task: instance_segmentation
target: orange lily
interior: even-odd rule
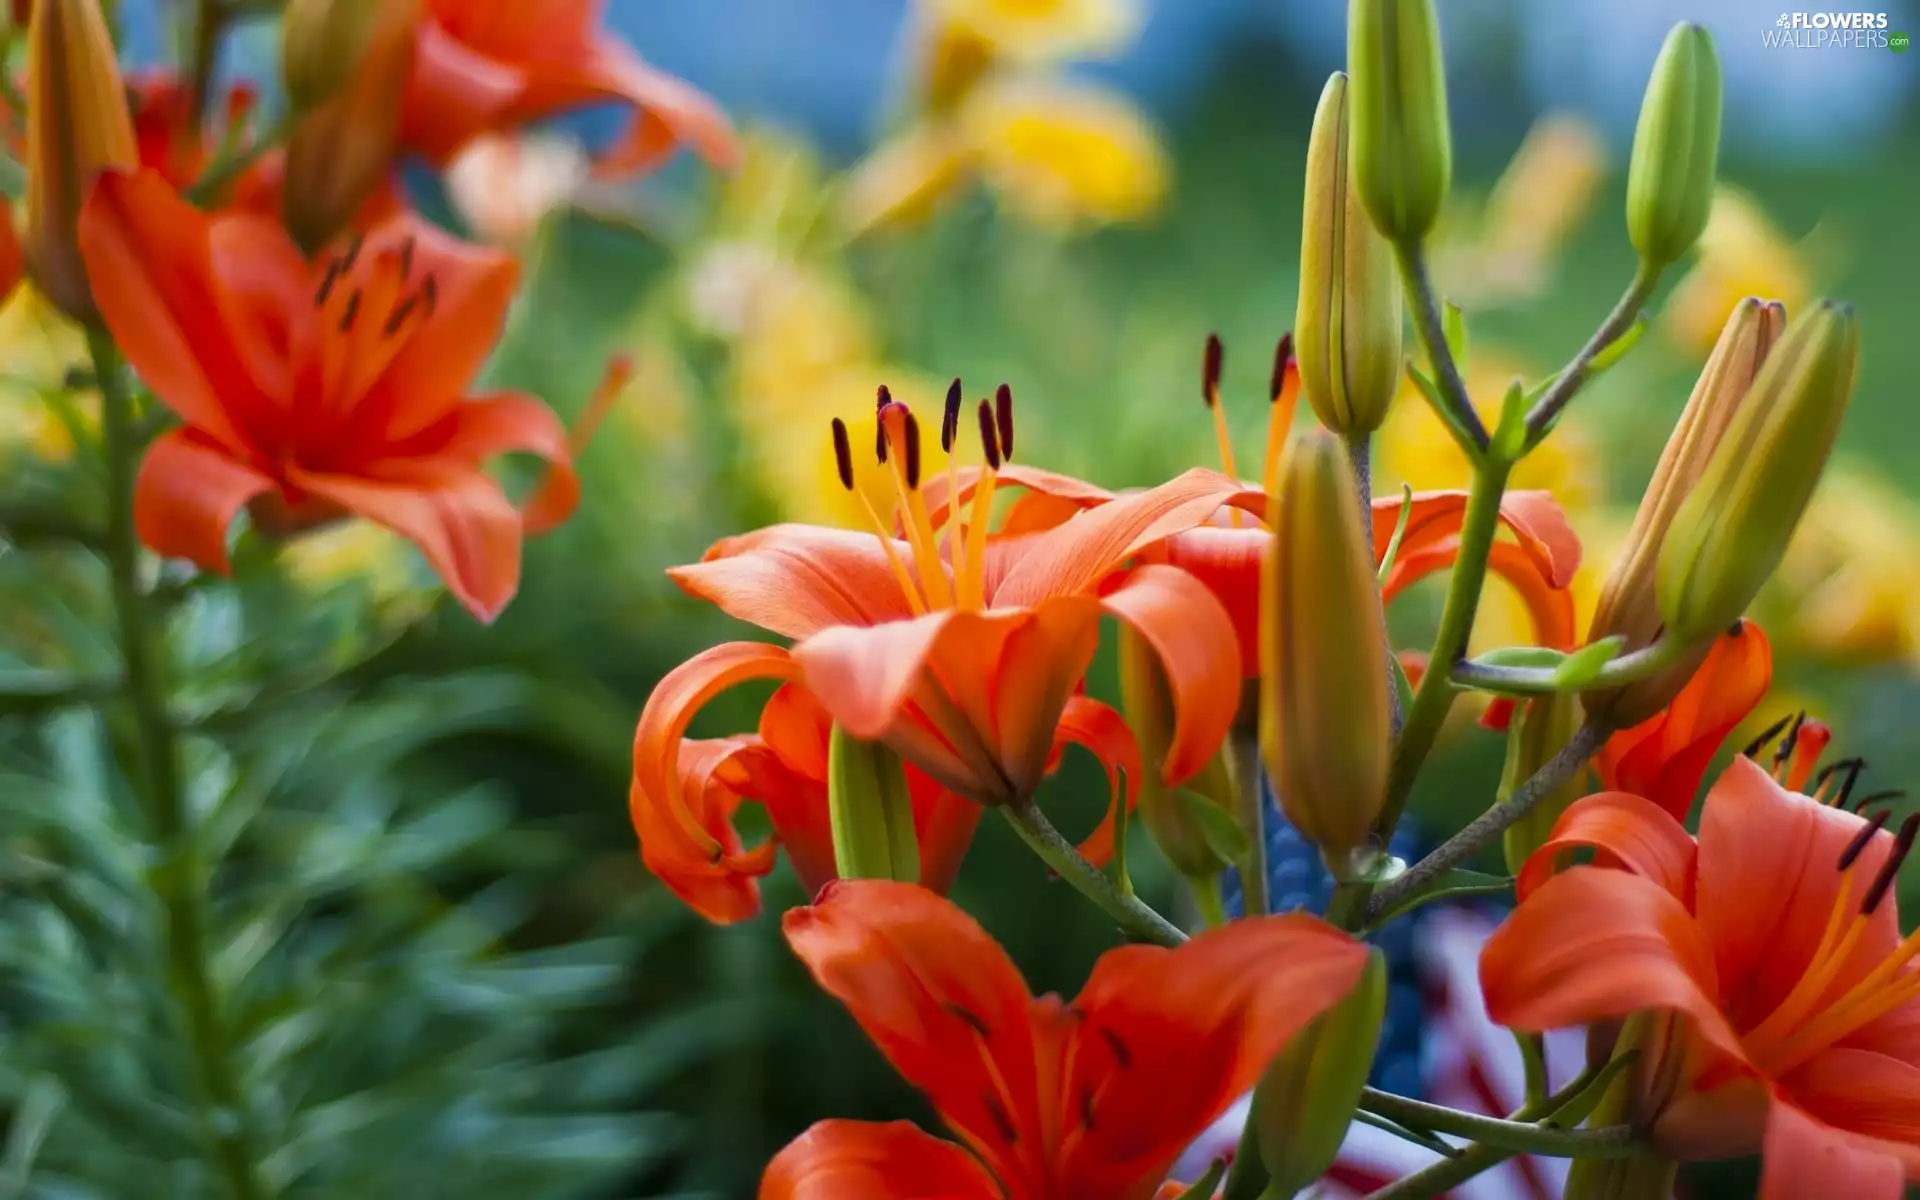
[[[946,789],[988,805],[1028,801],[1052,759],[1062,716],[1093,658],[1103,613],[1132,625],[1163,658],[1174,698],[1176,729],[1164,771],[1170,782],[1182,782],[1204,767],[1226,738],[1240,689],[1239,652],[1230,620],[1216,598],[1189,575],[1163,564],[1120,570],[1134,555],[1229,504],[1241,489],[1213,472],[1196,471],[1033,536],[989,536],[992,495],[1000,477],[1033,478],[1003,462],[1012,440],[1011,398],[1003,389],[999,412],[981,402],[982,446],[989,465],[969,480],[970,520],[930,508],[920,486],[917,420],[883,393],[882,445],[898,492],[903,539],[872,513],[873,534],[793,524],[775,526],[717,543],[700,563],[668,571],[684,591],[795,642],[790,658],[778,649],[757,655],[753,675],[802,679],[829,715],[854,737],[884,741]],[[854,487],[845,425],[836,425],[836,452],[844,484]],[[945,441],[952,444],[958,421],[958,395],[950,399]],[[684,702],[655,693],[642,724],[661,706]]]
[[[733,642],[696,656],[663,678],[636,735],[630,813],[648,869],[699,914],[720,925],[746,919],[760,912],[758,879],[773,870],[776,845],[783,847],[808,896],[836,878],[827,791],[830,721],[817,700],[798,683],[785,683],[763,707],[757,734],[707,739],[685,739],[685,718],[707,698],[763,665],[792,664],[776,646]],[[922,885],[943,893],[955,878],[983,809],[941,788],[915,767],[906,767],[919,845]],[[1074,696],[1060,725],[1060,744],[1090,745],[1109,765],[1116,803],[1130,803],[1139,763],[1117,714],[1086,698]],[[746,801],[760,802],[773,829],[770,841],[745,848],[734,826],[735,811]],[[1111,815],[1081,849],[1092,861],[1103,861],[1112,851]],[[690,837],[667,798],[677,793],[703,838]],[[1129,791],[1124,801],[1119,792],[1123,770]]]
[[[689,144],[716,167],[730,167],[738,153],[733,131],[719,107],[692,86],[649,65],[623,43],[601,29],[599,0],[429,0],[417,36],[416,58],[403,117],[403,143],[444,164],[479,133],[503,131],[571,109],[612,102],[631,106],[636,114],[626,137],[597,163],[602,175],[625,175],[657,165],[681,143]]]
[[[1148,1200],[1179,1153],[1251,1083],[1293,1035],[1352,988],[1367,958],[1363,946],[1315,918],[1300,914],[1236,922],[1200,935],[1176,950],[1133,945],[1105,953],[1073,1002],[1033,997],[1007,954],[963,911],[920,888],[881,880],[832,884],[813,907],[790,910],[783,921],[789,943],[822,987],[841,1001],[900,1073],[927,1095],[962,1145],[939,1140],[906,1123],[819,1122],[774,1158],[761,1181],[760,1200],[888,1200],[906,1195],[962,1200]]]
[[[227,527],[251,503],[257,525],[290,530],[356,512],[416,543],[458,599],[483,621],[495,617],[517,590],[522,539],[569,516],[578,496],[566,433],[550,408],[520,393],[463,397],[463,389],[494,346],[516,283],[516,266],[505,256],[459,243],[414,218],[399,218],[332,258],[309,264],[275,223],[247,214],[202,214],[151,171],[108,174],[96,184],[81,217],[81,247],[101,312],[128,360],[185,426],[162,435],[148,451],[138,479],[134,512],[142,540],[156,552],[225,572]],[[484,461],[511,450],[537,454],[551,465],[547,483],[522,514],[482,469]]]
[[[210,162],[219,139],[237,136],[258,103],[258,92],[250,85],[240,83],[228,89],[223,99],[220,125],[212,131],[201,127],[195,119],[190,86],[178,73],[165,70],[151,70],[133,74],[126,82],[141,165],[156,170],[175,188],[185,190],[198,180]]]
[[[1595,763],[1605,790],[1631,793],[1653,801],[1677,820],[1686,820],[1707,769],[1728,735],[1748,717],[1764,696],[1771,681],[1771,650],[1767,636],[1754,621],[1742,621],[1718,640],[1687,685],[1667,707],[1638,726],[1612,734],[1598,755]],[[1803,757],[1809,749],[1816,758],[1825,741],[1816,728],[1799,747]],[[1805,781],[1804,774],[1789,785],[1798,789]]]
[[[1920,1179],[1920,938],[1901,938],[1892,884],[1920,826],[1920,816],[1908,818],[1897,840],[1881,830],[1885,813],[1869,820],[1820,801],[1834,790],[1831,775],[1816,786],[1816,798],[1796,793],[1744,756],[1722,775],[1706,797],[1697,844],[1665,808],[1636,796],[1603,793],[1572,805],[1520,880],[1521,903],[1482,952],[1480,973],[1489,1013],[1500,1025],[1531,1031],[1616,1021],[1641,1012],[1668,1014],[1642,1046],[1633,1115],[1660,1154],[1682,1160],[1764,1153],[1762,1200],[1829,1195],[1861,1200],[1898,1200],[1905,1180]],[[1582,846],[1597,853],[1595,863],[1551,876],[1551,863]],[[1799,775],[1802,758],[1791,749],[1775,770],[1783,779]]]

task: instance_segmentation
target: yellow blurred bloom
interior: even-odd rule
[[[946,25],[972,35],[1001,55],[1026,63],[1108,54],[1124,47],[1138,31],[1143,11],[1137,0],[925,0],[926,10],[937,26]]]
[[[883,227],[910,225],[924,220],[969,180],[971,162],[968,147],[948,122],[930,121],[916,125],[874,150],[849,173],[840,196],[840,212],[843,228],[852,237]]]
[[[50,394],[67,393],[84,423],[97,422],[97,394],[66,392],[67,374],[89,364],[81,329],[61,315],[30,283],[21,282],[0,306],[0,391],[0,446],[19,449],[47,463],[64,463],[75,451],[71,430],[45,398]]]
[[[292,539],[281,548],[280,562],[296,585],[314,592],[325,592],[352,582],[366,588],[382,624],[408,623],[427,612],[441,591],[422,570],[417,551],[405,540],[370,521],[344,521]]]
[[[1406,482],[1418,491],[1469,487],[1473,470],[1446,429],[1413,385],[1407,382],[1375,440],[1376,466],[1374,480],[1376,494],[1389,494]],[[1575,520],[1603,500],[1604,477],[1598,451],[1576,408],[1563,419],[1552,436],[1524,459],[1512,473],[1510,488],[1548,490]],[[1476,346],[1469,361],[1466,383],[1483,420],[1491,424],[1498,415],[1498,405],[1512,379],[1534,377],[1488,348]]]
[[[1780,568],[1761,600],[1760,620],[1778,640],[1800,652],[1852,664],[1920,659],[1920,511],[1898,488],[1859,469],[1842,466],[1826,473]]]
[[[1476,235],[1441,248],[1436,269],[1453,295],[1482,305],[1507,303],[1537,295],[1550,281],[1555,262],[1568,237],[1587,215],[1606,167],[1603,141],[1592,125],[1576,115],[1556,112],[1537,119],[1491,192],[1478,218]]]
[[[1120,95],[1100,88],[1051,80],[1007,80],[977,90],[959,114],[961,134],[986,179],[1010,209],[1036,224],[1064,228],[1082,221],[1120,223],[1141,220],[1157,210],[1168,188],[1169,165],[1158,135],[1143,113]]]
[[[1784,302],[1791,317],[1813,292],[1808,243],[1789,244],[1751,195],[1726,184],[1716,190],[1714,206],[1706,229],[1698,242],[1698,260],[1676,288],[1664,309],[1668,331],[1682,344],[1704,356],[1711,349],[1734,306],[1746,296]]]

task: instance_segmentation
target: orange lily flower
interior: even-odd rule
[[[939,1140],[906,1123],[820,1122],[780,1152],[762,1177],[760,1200],[887,1200],[904,1195],[964,1200],[1149,1200],[1181,1150],[1257,1078],[1273,1055],[1299,1030],[1352,988],[1366,960],[1364,946],[1304,913],[1236,922],[1203,934],[1177,949],[1130,945],[1104,954],[1071,1004],[1052,996],[1035,999],[1006,953],[958,907],[910,884],[862,880],[831,885],[813,907],[790,910],[783,921],[788,941],[822,987],[842,1002],[898,1071],[929,1097],[961,1144]]]
[[[1920,1180],[1920,937],[1902,938],[1891,885],[1920,828],[1920,816],[1909,817],[1896,840],[1883,831],[1885,812],[1870,820],[1792,790],[1744,756],[1722,775],[1706,797],[1697,844],[1665,808],[1639,797],[1607,793],[1575,802],[1520,879],[1521,903],[1482,952],[1480,974],[1489,1014],[1498,1023],[1528,1032],[1617,1021],[1638,1013],[1667,1014],[1641,1046],[1634,1115],[1658,1153],[1680,1161],[1764,1153],[1762,1200],[1828,1195],[1861,1200],[1898,1200],[1906,1180]],[[1551,863],[1581,846],[1596,852],[1595,863],[1551,876]],[[1790,748],[1775,770],[1783,779],[1798,776],[1805,756]],[[1816,785],[1817,798],[1834,791],[1831,774]]]
[[[1193,776],[1212,759],[1230,728],[1240,689],[1239,650],[1229,618],[1213,595],[1189,575],[1165,565],[1121,568],[1142,550],[1204,519],[1243,490],[1214,472],[1194,471],[1155,489],[1120,499],[1035,536],[990,536],[987,527],[997,480],[1035,477],[1003,462],[1012,441],[1012,398],[1003,388],[998,407],[981,402],[982,447],[989,465],[969,479],[970,519],[930,507],[921,490],[918,422],[904,405],[893,403],[882,389],[881,444],[899,495],[903,539],[872,513],[873,534],[787,523],[721,541],[698,563],[668,571],[685,592],[795,642],[790,661],[779,651],[756,655],[755,676],[802,679],[832,719],[857,738],[885,741],[944,788],[986,805],[1028,801],[1052,760],[1061,719],[1095,654],[1101,617],[1108,614],[1136,628],[1163,659],[1175,703],[1175,734],[1163,773],[1175,784]],[[854,479],[845,425],[836,424],[836,453],[843,482],[852,492]],[[958,394],[951,396],[942,440],[953,445],[958,423]],[[661,706],[683,702],[655,693],[643,723]]]
[[[761,667],[791,668],[793,662],[779,648],[756,643],[731,643],[696,656],[663,678],[636,735],[630,813],[648,869],[694,910],[719,925],[746,919],[760,912],[758,879],[773,870],[776,844],[783,848],[809,897],[837,878],[828,805],[828,746],[831,722],[817,700],[798,683],[784,683],[763,708],[757,734],[707,739],[685,739],[686,718],[707,698]],[[906,770],[920,852],[922,886],[944,893],[955,878],[983,809],[971,801],[954,796],[910,764]],[[1108,766],[1116,804],[1131,803],[1138,775],[1138,756],[1117,713],[1078,695],[1070,700],[1058,732],[1060,749],[1071,743],[1091,747]],[[772,826],[772,839],[750,848],[743,845],[733,824],[738,807],[757,800]],[[1112,852],[1112,814],[1080,849],[1091,860],[1102,863]],[[676,793],[702,836],[690,836],[668,798]],[[1128,793],[1122,798],[1120,772],[1125,772]]]
[[[1769,639],[1755,621],[1742,621],[1718,640],[1690,681],[1668,706],[1638,726],[1611,735],[1594,762],[1605,790],[1631,793],[1653,801],[1677,820],[1686,820],[1706,771],[1725,739],[1758,707],[1770,684],[1772,660]],[[1818,723],[1800,747],[1803,756],[1810,748],[1816,758],[1825,741]],[[1789,785],[1798,788],[1805,782],[1804,776]]]
[[[236,137],[257,105],[258,93],[250,84],[236,84],[224,93],[220,123],[213,129],[203,128],[195,119],[190,86],[176,71],[150,70],[133,74],[126,83],[141,165],[158,171],[174,188],[183,190],[194,184],[206,170],[221,139]]]
[[[656,165],[682,143],[688,144],[716,167],[730,167],[739,153],[731,126],[711,100],[690,85],[647,64],[625,44],[601,29],[599,0],[546,0],[538,5],[517,0],[429,0],[417,36],[416,58],[403,117],[402,143],[443,164],[480,133],[502,131],[569,110],[610,102],[631,105],[636,115],[624,139],[597,163],[601,175],[627,175]]]
[[[522,539],[569,516],[578,496],[566,433],[550,408],[519,393],[464,397],[465,385],[493,348],[515,286],[517,267],[504,255],[461,244],[414,218],[400,218],[330,259],[308,264],[276,223],[246,214],[208,215],[187,204],[153,171],[102,176],[81,214],[81,245],[100,310],[131,365],[185,426],[162,435],[146,454],[137,484],[134,513],[142,540],[155,552],[225,572],[227,527],[251,503],[257,525],[287,531],[355,512],[415,542],[458,599],[483,621],[495,617],[517,590]],[[486,460],[509,451],[531,452],[550,463],[547,482],[523,514],[481,469]]]

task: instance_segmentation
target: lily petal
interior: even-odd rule
[[[416,39],[414,64],[404,105],[402,143],[438,162],[447,161],[479,132],[505,123],[506,116],[528,83],[527,71],[478,52],[450,34],[435,18],[421,21]]]
[[[1112,859],[1117,810],[1123,805],[1130,812],[1136,805],[1142,766],[1138,745],[1124,719],[1112,707],[1079,694],[1069,700],[1062,715],[1057,735],[1060,745],[1076,744],[1090,751],[1106,770],[1110,788],[1110,803],[1106,816],[1077,849],[1090,862],[1103,866]]]
[[[977,1160],[953,1143],[934,1138],[908,1122],[873,1123],[831,1119],[817,1123],[780,1151],[768,1165],[758,1192],[759,1200],[897,1200],[904,1196],[938,1200],[1002,1200],[1002,1193]]]
[[[1906,1143],[1913,1158],[1920,1159],[1920,1066],[1883,1053],[1844,1046],[1823,1052],[1789,1074],[1780,1084],[1795,1105],[1823,1123],[1852,1134]]]
[[[724,112],[711,99],[690,84],[645,62],[627,45],[612,37],[599,37],[594,43],[579,82],[585,96],[568,99],[567,107],[597,100],[625,101],[634,107],[635,117],[624,138],[595,163],[601,177],[617,177],[656,167],[682,143],[691,147],[712,166],[725,170],[737,164],[740,154],[738,140]]]
[[[1660,886],[1684,905],[1689,899],[1697,847],[1684,828],[1661,807],[1645,799],[1625,793],[1602,793],[1582,798],[1567,808],[1555,825],[1551,837],[1527,860],[1516,883],[1516,898],[1523,903],[1555,873],[1562,856],[1576,849],[1593,849],[1598,853],[1593,865],[1630,871]]]
[[[686,810],[705,836],[693,839],[673,813],[653,799],[636,776],[629,793],[629,816],[639,839],[643,864],[658,880],[697,913],[716,924],[729,924],[755,916],[761,910],[757,879],[772,868],[770,857],[743,870],[745,853],[731,820],[743,795],[720,777],[746,757],[764,753],[751,738],[725,738],[702,741],[686,740],[679,745],[676,769]]]
[[[481,622],[494,621],[518,589],[523,528],[521,516],[495,482],[476,469],[442,460],[394,464],[396,477],[377,479],[311,473],[290,467],[289,483],[395,531],[418,546],[455,597]]]
[[[1043,603],[1013,629],[999,649],[996,659],[979,660],[964,635],[973,622],[963,619],[949,624],[943,640],[955,654],[941,657],[971,659],[974,672],[987,663],[997,664],[992,687],[993,745],[1002,768],[1018,796],[1031,795],[1041,781],[1052,753],[1062,712],[1093,660],[1098,644],[1100,607],[1092,598],[1068,596]]]
[[[1718,639],[1692,678],[1667,708],[1645,722],[1610,738],[1595,760],[1604,785],[1611,790],[1631,792],[1657,802],[1677,819],[1684,820],[1691,809],[1703,776],[1726,738],[1758,705],[1771,683],[1772,650],[1763,630],[1753,621],[1744,621]]]
[[[208,246],[211,289],[238,356],[261,398],[291,395],[292,375],[287,349],[292,342],[296,316],[303,317],[314,307],[307,264],[277,221],[242,213],[225,216],[210,225]]]
[[[708,550],[701,563],[668,569],[668,576],[691,596],[714,604],[729,615],[797,641],[837,626],[874,625],[909,619],[913,614],[876,535],[810,525],[781,524],[719,541]],[[910,546],[896,540],[894,549],[909,572],[916,569]]]
[[[1243,677],[1249,679],[1259,676],[1259,631],[1262,564],[1274,537],[1265,526],[1234,528],[1203,526],[1173,536],[1151,553],[1152,559],[1179,569],[1196,578],[1218,599],[1228,614],[1239,644]]]
[[[1894,841],[1883,831],[1865,848],[1853,870],[1843,874],[1837,867],[1840,856],[1866,823],[1858,816],[1785,791],[1757,764],[1740,756],[1723,772],[1708,794],[1701,819],[1695,909],[1700,926],[1713,945],[1718,975],[1728,995],[1742,997],[1742,1009],[1729,1015],[1746,1028],[1773,1011],[1805,973],[1844,885],[1848,890],[1845,906],[1856,909]],[[1835,978],[1834,988],[1848,988],[1888,955],[1899,939],[1896,904],[1890,899],[1875,911],[1853,954]]]
[[[1577,537],[1551,493],[1540,491],[1513,491],[1502,496],[1500,521],[1517,536],[1520,546],[1538,562],[1550,586],[1563,589],[1570,584],[1579,566],[1582,551]],[[1437,491],[1414,494],[1400,553],[1406,555],[1418,553],[1423,547],[1458,535],[1464,519],[1468,494],[1463,491]],[[1375,529],[1393,530],[1400,519],[1403,497],[1376,498],[1372,503]],[[1376,560],[1382,562],[1389,539],[1377,539]]]
[[[246,458],[248,443],[230,415],[236,400],[253,392],[252,384],[214,315],[219,309],[210,266],[210,218],[181,199],[156,172],[145,170],[135,173],[106,171],[97,179],[79,216],[79,238],[97,306],[123,354],[164,404],[236,458]]]
[[[231,570],[226,547],[227,533],[239,511],[252,500],[276,489],[273,481],[236,459],[195,429],[174,429],[157,438],[143,458],[135,487],[134,520],[141,541],[160,556],[188,559],[204,569],[226,574]]]
[[[1079,1044],[1063,1092],[1074,1108],[1060,1145],[1058,1173],[1072,1195],[1149,1198],[1178,1154],[1263,1072],[1273,1055],[1320,1013],[1351,990],[1367,960],[1367,948],[1314,917],[1293,914],[1239,921],[1200,935],[1176,950],[1131,945],[1104,954],[1072,1006],[1083,1015],[1072,1033]]]
[[[1646,1009],[1672,1010],[1693,1018],[1705,1039],[1737,1061],[1745,1061],[1739,1040],[1719,1009],[1712,947],[1705,933],[1676,899],[1660,885],[1627,872],[1577,866],[1539,886],[1491,936],[1480,957],[1480,978],[1488,1013],[1496,1024],[1535,1033],[1621,1018]]]
[[[1137,630],[1160,658],[1173,699],[1175,727],[1162,769],[1165,784],[1176,787],[1198,773],[1216,756],[1232,726],[1241,699],[1242,649],[1228,611],[1201,581],[1171,566],[1150,565],[1138,568],[1102,600],[1105,609]]]
[[[1847,1136],[1777,1097],[1769,1109],[1763,1151],[1764,1163],[1759,1200],[1802,1200],[1817,1196],[1843,1196],[1851,1200],[1900,1200],[1905,1191],[1902,1162],[1891,1145]],[[1920,1155],[1913,1147],[1900,1147],[1908,1155]]]
[[[790,910],[782,922],[788,942],[822,988],[840,1000],[899,1073],[929,1097],[945,1122],[1003,1178],[1022,1178],[1021,1143],[1038,1143],[1042,1127],[1037,1109],[1035,1049],[1029,1017],[1030,994],[1016,967],[997,943],[956,906],[919,887],[885,880],[838,881],[825,888],[814,905]]]
[[[556,413],[538,398],[517,392],[473,396],[453,409],[455,420],[450,441],[437,452],[460,460],[476,468],[497,455],[513,452],[534,454],[547,463],[546,476],[521,510],[528,534],[545,532],[564,522],[576,509],[581,494],[579,479],[573,467],[567,432]]]

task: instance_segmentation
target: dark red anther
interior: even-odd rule
[[[383,328],[383,336],[390,338],[396,335],[406,320],[413,312],[417,306],[420,298],[418,292],[404,298],[396,305]]]
[[[350,295],[338,327],[342,334],[350,332],[357,319],[362,299],[362,293],[360,289],[355,289]]]
[[[401,243],[398,249],[398,259],[402,281],[409,279],[413,268],[416,240],[413,236],[409,234]]]
[[[1284,392],[1289,371],[1293,364],[1293,336],[1290,330],[1281,336],[1277,344],[1269,388],[1270,403],[1278,401]]]
[[[1209,333],[1206,343],[1203,360],[1203,382],[1202,391],[1203,401],[1210,407],[1217,402],[1220,381],[1223,369],[1224,357],[1224,347],[1217,334]]]
[[[356,234],[340,257],[341,270],[344,274],[352,270],[365,243],[365,234]]]
[[[831,423],[833,445],[839,479],[845,489],[851,493],[855,488],[855,478],[848,430],[845,422],[836,416]]]
[[[963,391],[961,378],[956,377],[950,385],[946,395],[941,428],[941,442],[943,453],[951,454],[957,437],[961,409],[963,401]]]
[[[1838,861],[1838,870],[1844,872],[1851,868],[1877,833],[1885,826],[1891,815],[1890,810],[1882,810],[1874,815],[1843,851]]]
[[[1747,758],[1757,758],[1760,752],[1786,729],[1788,725],[1796,721],[1798,715],[1790,714],[1781,718],[1761,732],[1742,752]]]
[[[1912,849],[1916,835],[1920,833],[1920,814],[1911,814],[1903,822],[1891,852],[1870,886],[1864,898],[1861,910],[1863,915],[1871,915],[1885,898],[1892,887],[1901,866]]]
[[[335,257],[328,262],[326,271],[316,293],[314,303],[316,308],[325,307],[334,286],[344,273],[342,259]]]
[[[1805,710],[1801,710],[1793,716],[1790,726],[1775,752],[1773,763],[1776,768],[1786,762],[1791,756],[1807,717]]]
[[[905,453],[905,472],[908,489],[918,488],[921,477],[921,457],[920,434],[917,419],[910,410],[905,414],[904,423]]]
[[[888,462],[888,448],[884,417],[885,411],[892,402],[890,389],[883,384],[878,387],[876,395],[876,457],[879,463],[884,464]]]
[[[995,401],[995,410],[1000,456],[1003,461],[1010,461],[1013,455],[1014,433],[1013,396],[1009,384],[1001,383],[996,390]]]
[[[982,400],[979,404],[977,412],[979,429],[983,450],[989,469],[998,470],[1002,462],[994,419],[993,409],[989,402]]]

